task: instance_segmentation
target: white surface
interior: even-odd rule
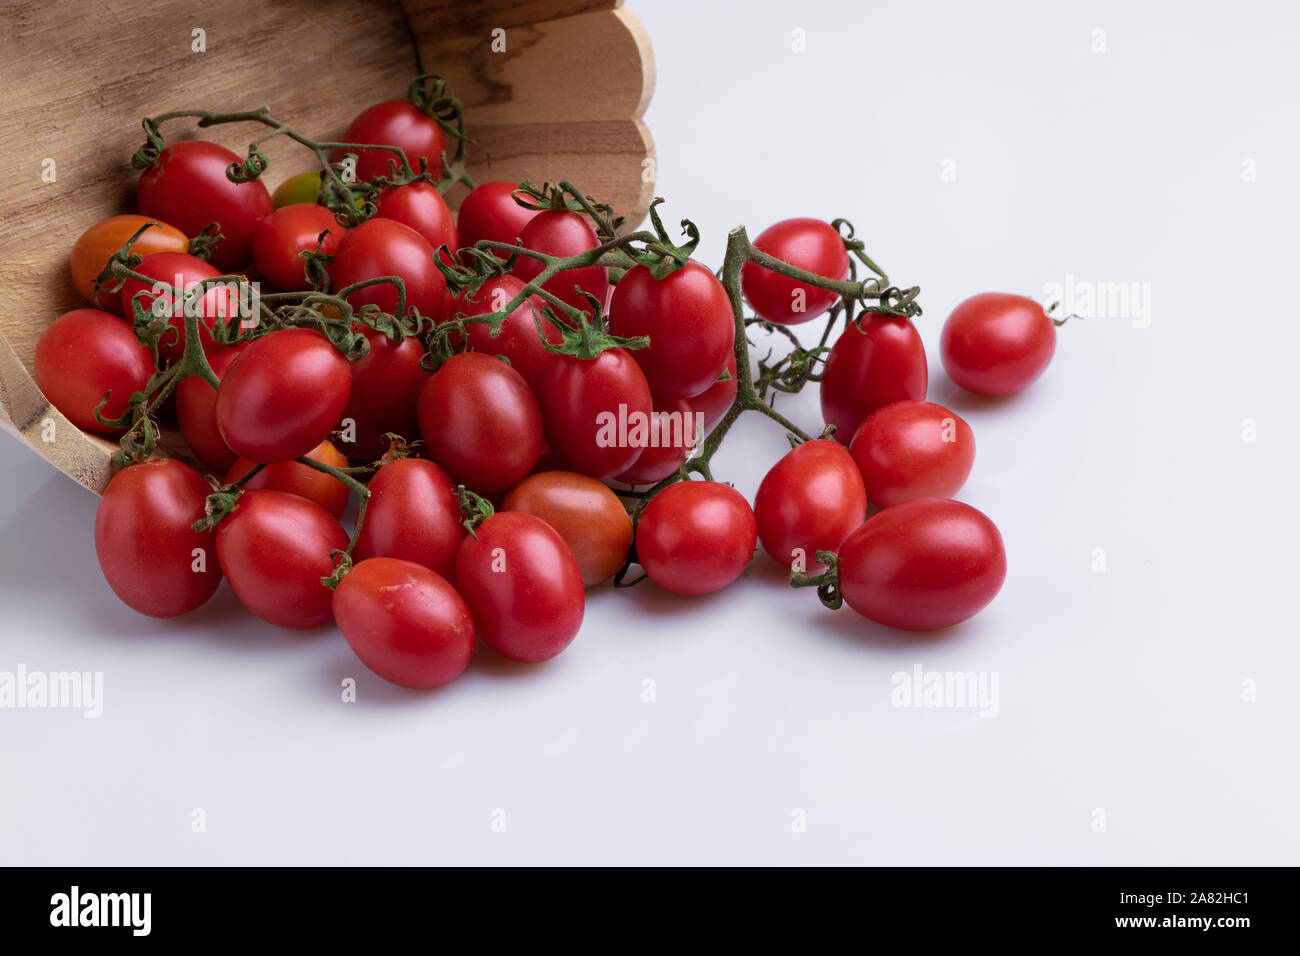
[[[401,693],[367,674],[334,631],[306,637],[276,630],[244,614],[225,587],[207,610],[180,622],[150,622],[118,604],[100,577],[90,540],[95,500],[10,438],[0,438],[0,669],[103,670],[104,714],[0,710],[0,861],[8,863],[1297,863],[1295,544],[1297,443],[1294,209],[1300,196],[1300,109],[1295,101],[1297,13],[1290,5],[880,3],[633,3],[656,45],[659,85],[648,118],[657,142],[666,221],[692,216],[706,235],[700,256],[717,263],[727,228],[795,215],[849,216],[896,281],[922,285],[932,397],[968,417],[980,448],[963,497],[999,523],[1010,551],[1007,586],[986,613],[940,637],[906,638],[789,590],[765,557],[734,588],[708,599],[676,600],[650,587],[591,594],[581,637],[554,663],[530,669],[483,658],[442,694]],[[1154,312],[1148,329],[1116,317],[1066,325],[1050,373],[1019,399],[991,403],[955,394],[937,359],[938,327],[957,300],[989,288],[1037,294],[1069,273],[1087,281],[1150,282]],[[892,708],[889,675],[914,668],[998,673],[1000,714]],[[744,422],[718,469],[749,496],[786,440],[764,421]],[[784,407],[811,428],[818,408],[812,391]],[[340,703],[340,679],[357,677],[360,701]],[[790,52],[793,28],[806,29],[808,53]],[[207,833],[191,832],[192,809],[207,811]],[[1091,53],[1094,28],[1105,29],[1107,52]],[[656,681],[657,703],[642,703],[643,679]],[[956,160],[957,182],[940,181],[944,159]],[[1245,679],[1257,680],[1258,702],[1241,701]],[[1092,573],[1093,549],[1105,548],[1107,571]],[[1242,182],[1244,159],[1255,160],[1259,181]],[[1257,441],[1241,440],[1245,418],[1255,419]]]

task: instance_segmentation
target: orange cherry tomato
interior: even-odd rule
[[[577,473],[564,471],[547,471],[531,475],[513,488],[503,500],[501,510],[526,512],[540,518],[552,527],[571,549],[578,564],[584,587],[591,587],[608,579],[624,565],[633,537],[632,524],[622,504],[614,492],[598,480]]]
[[[338,479],[296,461],[291,460],[268,465],[244,484],[245,489],[282,491],[312,500],[335,516],[340,517],[346,509],[350,489]],[[348,467],[347,458],[327,439],[317,446],[304,457],[341,469]],[[226,474],[226,484],[234,483],[253,469],[254,463],[240,457]]]
[[[96,296],[93,284],[112,256],[146,223],[157,223],[142,234],[131,247],[131,252],[144,257],[157,252],[187,253],[189,239],[177,228],[142,215],[125,214],[111,217],[94,224],[82,234],[74,245],[70,257],[70,268],[73,282],[79,293],[99,308],[118,315],[122,314],[121,298],[117,292]]]

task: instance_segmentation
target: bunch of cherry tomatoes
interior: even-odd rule
[[[992,600],[1006,576],[1003,544],[996,526],[974,507],[952,500],[972,469],[976,444],[968,423],[926,399],[927,360],[909,311],[880,296],[831,338],[860,249],[833,224],[809,218],[781,221],[757,236],[732,288],[662,232],[620,239],[612,211],[569,189],[497,181],[475,186],[454,218],[440,190],[460,178],[446,158],[464,127],[415,97],[376,104],[358,115],[324,169],[290,178],[272,195],[259,178],[266,159],[253,146],[247,160],[210,141],[150,142],[137,189],[139,215],[114,216],[89,228],[71,252],[73,283],[91,305],[60,316],[39,339],[34,370],[43,393],[78,428],[122,439],[121,462],[97,509],[94,544],[108,584],[127,605],[151,617],[175,617],[204,605],[224,577],[249,611],[282,628],[309,629],[335,622],[364,664],[386,680],[416,689],[446,685],[469,665],[477,639],[514,661],[544,662],[569,646],[584,619],[584,589],[622,578],[636,564],[654,584],[681,596],[715,592],[741,576],[760,546],[801,584],[886,626],[937,629],[968,619]],[[803,380],[819,383],[826,431],[805,436],[766,473],[752,505],[731,486],[713,479],[706,460],[737,416],[757,403],[745,329],[795,326],[830,313],[824,345],[807,352]],[[990,292],[962,302],[942,330],[942,361],[956,383],[984,395],[1017,393],[1044,371],[1054,351],[1055,323],[1032,299]],[[156,453],[159,428],[173,420],[199,467]],[[354,498],[358,513],[350,531],[341,521]]]

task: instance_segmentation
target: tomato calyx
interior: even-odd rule
[[[344,550],[335,549],[330,552],[330,556],[335,565],[331,574],[320,579],[321,584],[332,591],[336,589],[342,581],[354,569],[354,563],[350,554]]]
[[[554,310],[556,306],[564,308],[563,304],[556,300],[543,307],[540,316],[533,316],[543,346],[547,352],[560,355],[570,355],[583,360],[593,360],[606,351],[617,348],[632,350],[644,348],[650,344],[649,336],[622,337],[613,335],[607,331],[601,312],[601,305],[591,294],[579,289],[580,293],[591,303],[593,310],[589,319],[587,313],[565,308],[566,313],[571,314],[571,322],[563,321]],[[560,344],[551,344],[541,323],[543,316],[557,329],[561,337]],[[543,297],[553,299],[545,290],[538,290]]]
[[[204,508],[204,516],[193,523],[192,528],[196,531],[213,530],[229,514],[235,509],[243,493],[243,485],[255,475],[261,472],[267,466],[259,464],[233,484],[222,486],[206,498]]]
[[[681,219],[682,234],[687,236],[687,241],[680,245],[674,244],[668,235],[657,209],[658,205],[665,201],[660,197],[655,197],[650,205],[649,214],[657,237],[656,241],[646,243],[643,251],[631,246],[625,252],[638,264],[646,266],[655,280],[661,280],[688,263],[700,240],[699,228],[689,219]]]
[[[819,600],[824,606],[833,610],[841,609],[844,599],[839,585],[838,556],[832,551],[816,551],[816,558],[819,563],[825,566],[826,570],[818,575],[803,575],[792,569],[790,577],[790,585],[795,588],[804,587],[816,587]]]
[[[220,231],[220,224],[216,222],[211,222],[200,233],[189,240],[188,254],[204,261],[208,261],[220,243],[225,237]]]
[[[458,485],[454,490],[462,518],[462,524],[470,535],[477,538],[476,529],[496,512],[491,502],[469,490],[463,485]]]
[[[234,162],[227,167],[226,176],[232,183],[242,184],[256,182],[269,166],[269,158],[254,143],[249,146],[247,157],[243,162]]]
[[[312,290],[329,294],[331,281],[327,268],[335,257],[323,251],[323,245],[330,231],[322,230],[317,237],[315,249],[301,251],[297,257],[303,261],[305,275]]]
[[[411,457],[417,457],[417,446],[424,444],[419,441],[407,442],[404,437],[392,432],[385,432],[380,439],[388,442],[388,447],[372,467],[376,469],[391,462]]]
[[[159,431],[157,423],[149,416],[147,396],[142,392],[132,393],[128,410],[121,418],[114,420],[105,419],[101,413],[112,396],[110,391],[94,410],[96,420],[105,425],[126,430],[119,442],[119,449],[114,453],[113,461],[120,466],[142,463],[152,457],[157,445]]]
[[[1059,328],[1065,324],[1071,319],[1081,320],[1085,317],[1073,313],[1067,314],[1058,319],[1053,313],[1062,306],[1060,302],[1053,302],[1048,306],[1044,310],[1055,326]]]
[[[134,270],[143,260],[142,256],[132,252],[132,248],[147,230],[162,225],[155,221],[149,221],[140,226],[138,230],[128,238],[121,248],[110,257],[99,274],[93,281],[93,287],[96,297],[102,292],[112,295],[119,293],[128,276],[123,274],[123,270]]]
[[[625,218],[616,215],[612,206],[587,195],[571,182],[567,180],[546,182],[540,189],[525,179],[512,194],[518,204],[526,208],[540,211],[544,210],[569,211],[585,215],[594,224],[598,238],[603,242],[615,239],[621,226],[626,222]]]

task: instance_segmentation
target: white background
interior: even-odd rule
[[[104,717],[64,711],[0,711],[0,862],[55,864],[234,863],[1292,863],[1297,859],[1296,412],[1293,396],[1300,145],[1295,7],[1280,3],[702,3],[632,2],[655,44],[659,84],[647,120],[656,138],[666,221],[691,216],[706,236],[699,255],[717,265],[728,227],[802,215],[850,217],[895,281],[923,286],[921,329],[932,359],[930,397],[965,415],[978,437],[976,468],[961,496],[997,521],[1008,545],[1009,575],[1000,597],[976,619],[935,637],[907,636],[819,606],[812,592],[791,592],[764,556],[727,592],[687,601],[644,587],[590,593],[584,630],[569,651],[543,667],[514,666],[483,653],[464,677],[439,694],[402,692],[367,674],[336,632],[280,632],[245,614],[225,587],[207,609],[182,621],[152,622],[119,605],[102,580],[90,540],[96,500],[10,438],[0,438],[0,667],[104,672]],[[937,360],[938,328],[965,295],[993,289],[1037,295],[1070,273],[1081,281],[1150,283],[1150,327],[1121,316],[1068,323],[1047,376],[1014,400],[983,401],[956,393]],[[892,708],[890,674],[925,669],[997,673],[1000,713]],[[717,469],[749,496],[786,439],[761,419],[741,423]],[[811,429],[818,419],[812,391],[783,407]],[[359,702],[340,702],[340,680],[357,677]],[[807,53],[791,51],[793,29],[806,30]],[[207,832],[191,832],[193,809],[206,811]],[[655,681],[656,703],[643,703],[644,679]]]

